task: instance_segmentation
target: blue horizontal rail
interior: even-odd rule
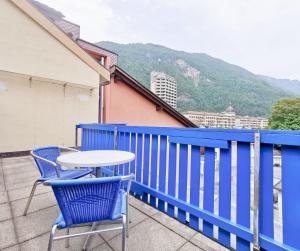
[[[299,212],[300,202],[298,197],[300,190],[300,131],[249,130],[184,128],[137,126],[127,126],[123,124],[81,124],[76,127],[81,130],[81,150],[112,149],[117,145],[117,149],[130,151],[136,154],[136,161],[118,167],[119,174],[131,172],[135,174],[135,180],[132,186],[132,193],[145,202],[196,230],[219,242],[228,248],[240,250],[250,250],[251,244],[259,245],[263,250],[300,250],[300,216]],[[276,175],[274,164],[277,158],[281,159],[280,175],[282,180],[282,204],[281,209],[282,219],[281,240],[276,239],[275,229],[274,198],[273,181]],[[256,206],[251,204],[253,198],[252,173],[254,169],[253,163],[259,163],[259,202],[258,237],[254,239],[253,224],[251,217]],[[253,147],[255,140],[255,134],[260,134],[259,151],[259,161],[255,162]],[[112,168],[103,169],[105,175],[112,175]],[[214,227],[218,227],[218,236],[215,235]],[[235,191],[236,201],[231,195]],[[232,241],[231,235],[235,236],[235,242]],[[253,243],[257,238],[259,243]]]
[[[300,142],[300,133],[299,135],[295,134],[261,134],[261,143],[272,144],[284,145],[299,146]]]
[[[228,147],[228,141],[223,140],[207,139],[192,138],[186,137],[180,137],[170,136],[169,138],[169,142],[172,143],[189,144],[195,146],[199,146],[215,148],[227,149]]]

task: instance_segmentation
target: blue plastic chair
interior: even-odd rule
[[[75,149],[63,147],[52,146],[50,147],[44,147],[35,149],[31,151],[31,155],[32,155],[39,170],[41,174],[41,177],[35,181],[29,197],[23,214],[25,216],[27,213],[30,204],[37,186],[37,185],[41,184],[50,179],[77,179],[85,176],[92,173],[94,171],[90,168],[69,169],[63,170],[61,167],[56,161],[58,157],[61,153],[61,149],[72,151],[79,151]]]
[[[114,230],[122,229],[122,251],[126,250],[126,233],[128,230],[126,201],[130,190],[131,181],[134,177],[132,174],[127,176],[119,176],[100,178],[73,180],[50,180],[45,182],[44,185],[51,185],[61,212],[53,225],[50,235],[48,247],[48,251],[52,249],[53,240],[67,239],[66,246],[69,247],[68,238],[86,235],[91,235]],[[73,234],[69,234],[69,228],[73,227],[77,227],[83,224],[87,224],[89,223],[93,223],[93,227],[90,231]],[[121,222],[122,226],[106,229],[96,230],[96,223],[101,222],[102,221],[116,223]],[[55,233],[57,229],[67,229],[67,234],[62,236],[60,235],[55,238]],[[125,183],[127,190],[124,189]]]

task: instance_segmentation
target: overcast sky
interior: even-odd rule
[[[244,67],[252,72],[282,78],[300,79],[300,0],[84,0],[38,0],[62,12],[68,20],[75,22],[81,26],[81,37],[92,42],[107,40],[122,43],[132,43],[137,42],[161,44],[176,49],[191,52],[202,52],[240,66]]]

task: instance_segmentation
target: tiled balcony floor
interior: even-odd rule
[[[37,170],[31,157],[19,157],[17,158],[8,158],[0,159],[0,250],[14,251],[15,250],[46,250],[51,226],[58,214],[58,210],[55,199],[50,188],[42,185],[38,186],[27,216],[22,216],[25,205],[34,181],[39,175]],[[195,231],[151,207],[132,197],[130,199],[130,228],[129,232],[130,236],[127,240],[127,250],[182,250],[226,250],[225,248]],[[121,250],[121,235],[120,230],[108,233],[93,236],[89,246],[89,250]],[[54,250],[80,250],[83,244],[85,237],[70,238],[70,247],[67,249],[64,246],[64,240],[54,242]],[[70,231],[71,232],[81,231],[77,228]],[[64,229],[56,233],[64,233]]]

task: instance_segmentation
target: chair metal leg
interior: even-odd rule
[[[26,216],[27,214],[28,209],[32,199],[37,186],[38,185],[41,183],[40,181],[36,180],[33,186],[29,197],[24,211],[23,216]]]
[[[90,238],[91,236],[92,235],[88,235],[86,239],[82,248],[82,250],[87,250],[87,246]],[[90,231],[94,231],[96,229],[97,225],[97,224],[95,221],[92,225],[91,229],[90,230]]]
[[[69,248],[69,240],[71,239],[67,238],[66,237],[65,244],[65,248]],[[69,235],[70,231],[70,230],[68,227],[66,230],[66,235]]]
[[[57,225],[54,225],[51,230],[50,235],[48,246],[48,249],[46,250],[51,251],[52,250],[53,240],[55,232],[57,228]]]
[[[122,228],[123,226],[122,231],[122,251],[126,251],[126,234],[127,230],[126,232],[127,219],[126,215],[123,215],[122,222]]]
[[[128,239],[129,235],[129,196],[127,193],[126,200],[126,236]]]

